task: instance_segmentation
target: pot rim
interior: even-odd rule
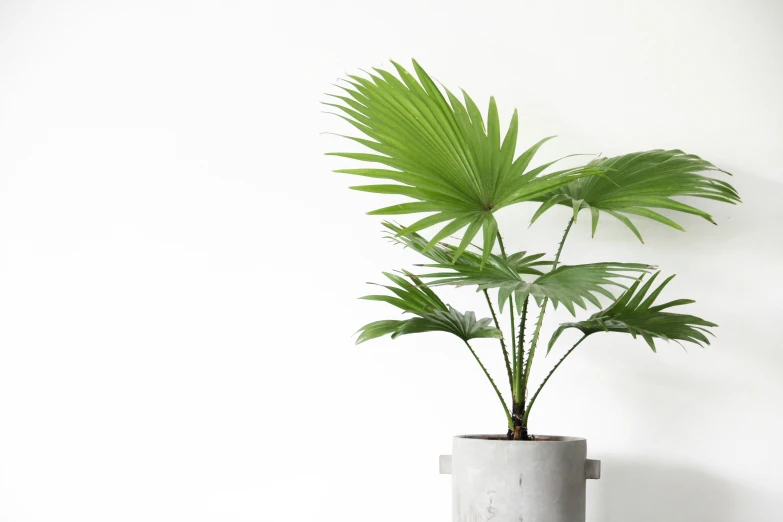
[[[566,436],[544,435],[533,435],[536,437],[541,437],[541,439],[526,441],[522,441],[508,440],[504,434],[468,434],[464,435],[458,435],[453,438],[459,439],[490,443],[512,443],[516,444],[523,443],[536,443],[534,444],[551,443],[586,442],[585,438]]]

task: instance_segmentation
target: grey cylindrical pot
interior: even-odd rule
[[[570,437],[537,436],[535,441],[510,441],[496,436],[476,435],[453,438],[453,456],[441,456],[441,473],[452,474],[453,488],[453,522],[585,522],[586,478],[600,478],[600,462],[586,459],[586,439]]]

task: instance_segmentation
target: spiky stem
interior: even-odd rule
[[[528,355],[524,370],[522,385],[523,393],[526,394],[529,378],[540,333],[546,309],[549,299],[545,296],[541,304],[539,315],[531,341]],[[552,271],[557,268],[564,244],[570,230],[574,222],[572,217],[566,227],[556,253],[552,267]],[[525,412],[524,419],[522,423],[522,427],[526,432],[527,426],[527,412]]]
[[[574,218],[571,218],[568,223],[565,229],[561,240],[559,244],[553,264],[553,270],[557,267],[563,247],[569,232],[574,222]]]
[[[490,382],[500,401],[503,407],[507,420],[509,429],[513,429],[513,423],[511,415],[505,400],[491,376],[475,352],[471,346],[468,341],[464,341],[469,350],[480,366],[483,371]]]
[[[525,390],[521,385],[521,378],[522,368],[524,364],[524,336],[529,298],[529,295],[523,302],[522,313],[519,326],[518,355],[515,361],[514,399],[512,415],[514,423],[514,429],[513,436],[514,440],[529,440],[527,430],[522,421],[524,413],[526,397]]]
[[[506,253],[502,237],[498,231],[497,236],[498,242],[501,252],[502,257],[505,259],[506,257]]]
[[[516,342],[515,319],[514,311],[515,307],[513,296],[509,296],[509,313],[511,336],[511,348],[512,360],[516,360],[519,348]],[[512,385],[512,394],[514,391]]]
[[[526,325],[529,296],[523,303],[522,312],[519,325],[518,338],[518,344],[519,348],[517,356],[515,360],[515,375],[521,377],[524,364],[524,334]],[[517,378],[515,381],[515,398],[520,399],[520,403],[524,404],[524,390],[521,386],[521,379]]]
[[[512,395],[513,397],[514,389],[514,376],[505,342],[502,336],[499,339],[504,357],[506,369],[508,375],[509,383]],[[483,291],[490,310],[496,328],[502,332],[493,306],[487,290],[483,290]]]
[[[517,356],[516,333],[515,326],[514,303],[513,296],[509,296],[509,312],[511,336],[510,335],[511,343],[511,352],[512,360],[516,360]],[[505,247],[500,233],[498,230],[497,238],[503,259],[507,258]],[[513,375],[512,376],[512,400],[516,400],[516,395],[514,394]]]
[[[555,371],[565,359],[569,355],[573,352],[576,347],[585,339],[587,338],[589,334],[584,334],[566,353],[555,365],[539,386],[529,403],[524,414],[522,423],[523,427],[527,426],[529,416],[532,408],[536,400],[544,386]]]

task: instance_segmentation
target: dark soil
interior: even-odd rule
[[[475,436],[469,436],[465,438],[487,440],[501,440],[505,441],[514,440],[505,435],[479,435]],[[547,441],[556,440],[550,437],[534,435],[531,434],[528,441]]]

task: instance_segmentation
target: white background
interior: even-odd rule
[[[533,431],[588,437],[590,457],[604,460],[604,478],[588,484],[590,522],[772,522],[783,517],[781,418],[783,399],[781,176],[783,7],[774,1],[544,2],[346,1],[317,2],[0,1],[0,522],[211,521],[450,521],[450,478],[437,475],[437,456],[449,452],[451,435],[503,430],[503,412],[467,351],[443,333],[354,345],[351,334],[366,321],[395,316],[392,308],[356,300],[383,271],[409,266],[417,258],[381,240],[379,219],[362,214],[391,200],[346,190],[353,180],[329,172],[350,163],[322,155],[345,145],[325,132],[346,129],[319,105],[337,77],[415,57],[442,83],[467,89],[483,105],[495,94],[506,122],[515,106],[520,112],[520,148],[555,133],[539,161],[574,152],[616,154],[654,148],[683,148],[728,169],[745,202],[738,207],[706,203],[720,227],[685,215],[687,234],[639,220],[645,246],[611,218],[602,220],[595,240],[589,238],[589,219],[580,220],[563,254],[565,263],[612,260],[650,262],[678,275],[665,295],[697,299],[690,311],[721,324],[715,344],[706,350],[661,344],[658,355],[624,335],[594,336],[554,376],[531,420]],[[497,213],[510,250],[553,251],[569,212],[556,208],[527,230],[532,205]],[[483,302],[468,290],[449,292],[457,306],[486,314]],[[476,345],[498,378],[503,367],[493,343]],[[546,332],[568,315],[548,314]],[[539,359],[537,376],[552,363]]]

